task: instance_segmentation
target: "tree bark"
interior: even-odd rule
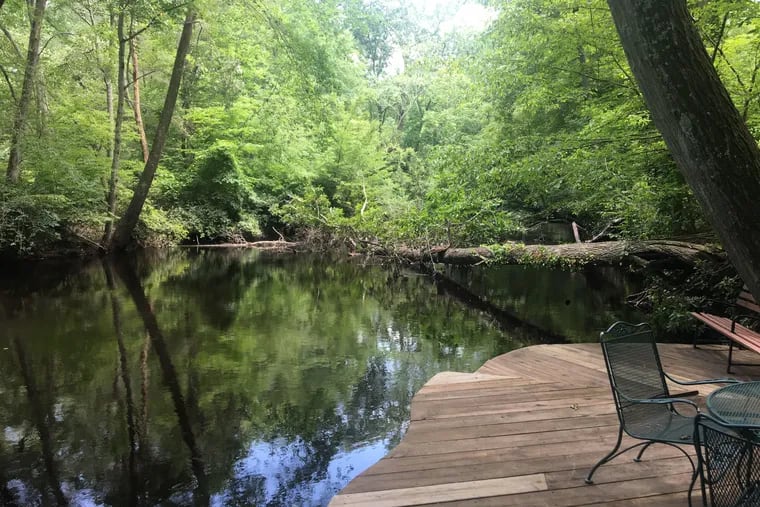
[[[104,85],[106,94],[106,106],[109,126],[113,126],[115,121],[113,103],[113,85],[110,73],[104,69],[103,74]],[[110,143],[107,148],[107,158],[112,159],[113,154],[113,143]]]
[[[628,59],[653,118],[679,168],[721,241],[731,261],[755,297],[760,299],[760,229],[757,224],[760,207],[760,150],[718,76],[689,14],[685,0],[607,0]]]
[[[133,99],[132,103],[136,126],[140,140],[141,148],[143,156],[143,162],[147,163],[149,156],[149,152],[148,143],[141,111],[141,99],[139,75],[139,68],[138,45],[137,37],[133,37],[130,41],[130,46],[132,66],[133,94]]]
[[[34,83],[40,55],[39,51],[41,35],[41,31],[47,0],[36,0],[32,16],[26,62],[22,87],[15,115],[11,137],[10,154],[6,174],[7,180],[12,183],[18,182],[20,175],[20,166],[22,158],[21,144],[28,121],[28,112],[30,103],[33,97]]]
[[[126,93],[126,46],[127,42],[124,31],[125,14],[123,10],[118,13],[117,26],[118,49],[117,74],[117,106],[113,124],[114,128],[113,142],[111,152],[111,165],[107,203],[108,216],[106,220],[103,237],[101,244],[105,246],[110,244],[113,234],[113,225],[116,214],[118,175],[120,164],[124,110],[124,105]]]
[[[162,153],[171,121],[179,90],[186,56],[189,50],[195,18],[195,11],[191,8],[186,15],[165,100],[149,156],[131,201],[124,215],[118,224],[110,245],[113,250],[120,250],[126,248],[131,242],[132,234],[137,223],[154,178]]]
[[[34,94],[36,101],[36,109],[39,114],[37,115],[36,130],[37,138],[42,139],[48,131],[47,124],[47,120],[49,116],[49,107],[47,99],[47,91],[44,74],[38,69],[34,81]]]

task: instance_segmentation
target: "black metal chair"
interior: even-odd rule
[[[730,379],[715,379],[686,382],[678,381],[663,371],[655,340],[650,326],[644,323],[636,325],[624,322],[616,322],[606,331],[601,333],[600,339],[613,396],[620,425],[617,441],[614,448],[594,465],[586,479],[586,484],[593,484],[593,475],[599,467],[631,449],[641,447],[634,461],[639,461],[648,447],[654,443],[661,443],[674,447],[683,453],[691,464],[692,470],[696,475],[696,468],[691,457],[681,446],[693,444],[694,420],[698,410],[697,406],[692,400],[670,397],[666,379],[680,385],[694,385],[716,383],[731,383],[737,381]],[[624,431],[630,436],[641,441],[619,451]],[[684,415],[677,410],[676,405],[690,408],[691,414]]]
[[[701,482],[703,505],[715,507],[760,507],[760,438],[757,428],[752,428],[724,425],[707,415],[700,413],[696,417],[693,437],[698,459],[698,472]],[[689,491],[689,500],[690,504],[694,484],[694,480]]]

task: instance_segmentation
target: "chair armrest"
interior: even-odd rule
[[[728,384],[739,383],[742,381],[736,379],[728,378],[707,379],[692,381],[680,381],[674,378],[667,373],[663,372],[666,378],[676,384],[683,385],[696,385],[713,384],[724,383]]]
[[[690,405],[698,412],[698,408],[697,404],[690,400],[682,398],[673,398],[669,397],[659,398],[653,398],[641,399],[631,398],[622,393],[616,388],[615,389],[616,394],[629,403],[640,404],[645,404],[660,405],[677,403],[681,403]]]

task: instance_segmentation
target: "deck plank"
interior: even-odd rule
[[[618,425],[599,344],[563,344],[530,346],[490,359],[475,373],[444,372],[436,375],[414,397],[411,408],[412,420],[404,438],[387,456],[354,479],[330,502],[334,506],[450,505],[455,506],[599,506],[634,507],[647,505],[684,506],[691,475],[688,460],[669,446],[651,446],[641,463],[634,463],[631,456],[622,456],[598,469],[593,486],[586,485],[583,480],[591,466],[615,444]],[[665,370],[681,380],[725,377],[726,347],[718,345],[700,346],[661,344],[659,348]],[[733,377],[747,380],[760,378],[760,368],[736,367]],[[699,386],[700,397],[692,398],[704,406],[704,396],[718,385]],[[624,445],[634,441],[624,436]]]
[[[462,482],[439,485],[392,489],[378,492],[359,493],[342,495],[335,500],[331,505],[340,506],[392,507],[408,505],[421,505],[467,499],[519,494],[527,492],[544,491],[548,489],[544,474],[533,474],[502,478]]]

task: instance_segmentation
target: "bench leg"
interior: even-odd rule
[[[747,366],[760,367],[760,363],[755,363],[733,362],[733,352],[734,346],[740,349],[744,350],[746,348],[738,344],[735,345],[733,341],[729,339],[729,345],[728,362],[727,373],[732,374],[734,373],[731,370],[732,366]],[[757,349],[751,349],[756,350]]]

